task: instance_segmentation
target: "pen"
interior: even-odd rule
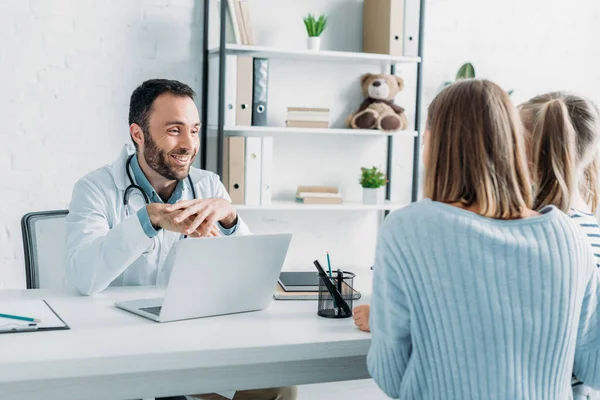
[[[38,323],[42,321],[41,320],[34,318],[27,317],[0,313],[0,317],[5,318],[19,320],[23,321],[34,322]]]
[[[342,295],[343,296],[342,286],[343,280],[343,273],[341,269],[338,269],[337,272],[337,288],[341,296]],[[341,314],[341,310],[338,306],[338,313]]]
[[[38,325],[34,323],[30,323],[26,325],[11,324],[5,325],[0,325],[0,333],[19,332],[21,332],[34,331],[38,329]]]
[[[327,259],[328,267],[329,277],[331,278],[332,276],[332,272],[329,253],[327,250]]]

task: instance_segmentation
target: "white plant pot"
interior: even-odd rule
[[[308,37],[307,40],[307,46],[309,50],[317,51],[320,50],[321,38],[319,37]]]
[[[385,195],[383,186],[379,188],[363,188],[363,204],[383,204]]]

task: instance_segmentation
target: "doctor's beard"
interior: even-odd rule
[[[145,137],[144,150],[144,157],[147,163],[152,169],[165,178],[171,180],[183,180],[188,176],[191,165],[196,155],[189,150],[181,148],[168,153],[159,147],[149,134],[144,133]],[[190,161],[188,166],[184,168],[173,167],[170,162],[171,155],[190,155]]]

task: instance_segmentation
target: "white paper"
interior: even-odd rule
[[[9,301],[0,301],[0,314],[6,314],[32,318],[42,320],[38,325],[38,329],[43,328],[60,328],[66,326],[47,305],[43,300],[11,300]],[[14,319],[4,318],[0,317],[0,326],[12,323],[27,323],[24,321],[19,321]]]

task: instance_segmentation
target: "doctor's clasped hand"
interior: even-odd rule
[[[229,202],[221,198],[204,199],[184,200],[169,206],[165,209],[169,212],[183,211],[175,218],[175,223],[181,223],[191,218],[192,222],[184,233],[189,235],[198,234],[200,237],[209,235],[214,226],[218,223],[225,229],[230,229],[236,225],[237,221],[237,214],[235,210]]]
[[[146,206],[148,213],[149,219],[154,229],[159,230],[161,229],[186,235],[193,238],[204,237],[212,237],[221,236],[219,227],[214,223],[206,229],[201,230],[197,228],[192,228],[196,216],[192,215],[189,217],[181,217],[186,210],[180,207],[174,210],[167,204],[153,203]],[[225,220],[220,225],[225,226]]]

